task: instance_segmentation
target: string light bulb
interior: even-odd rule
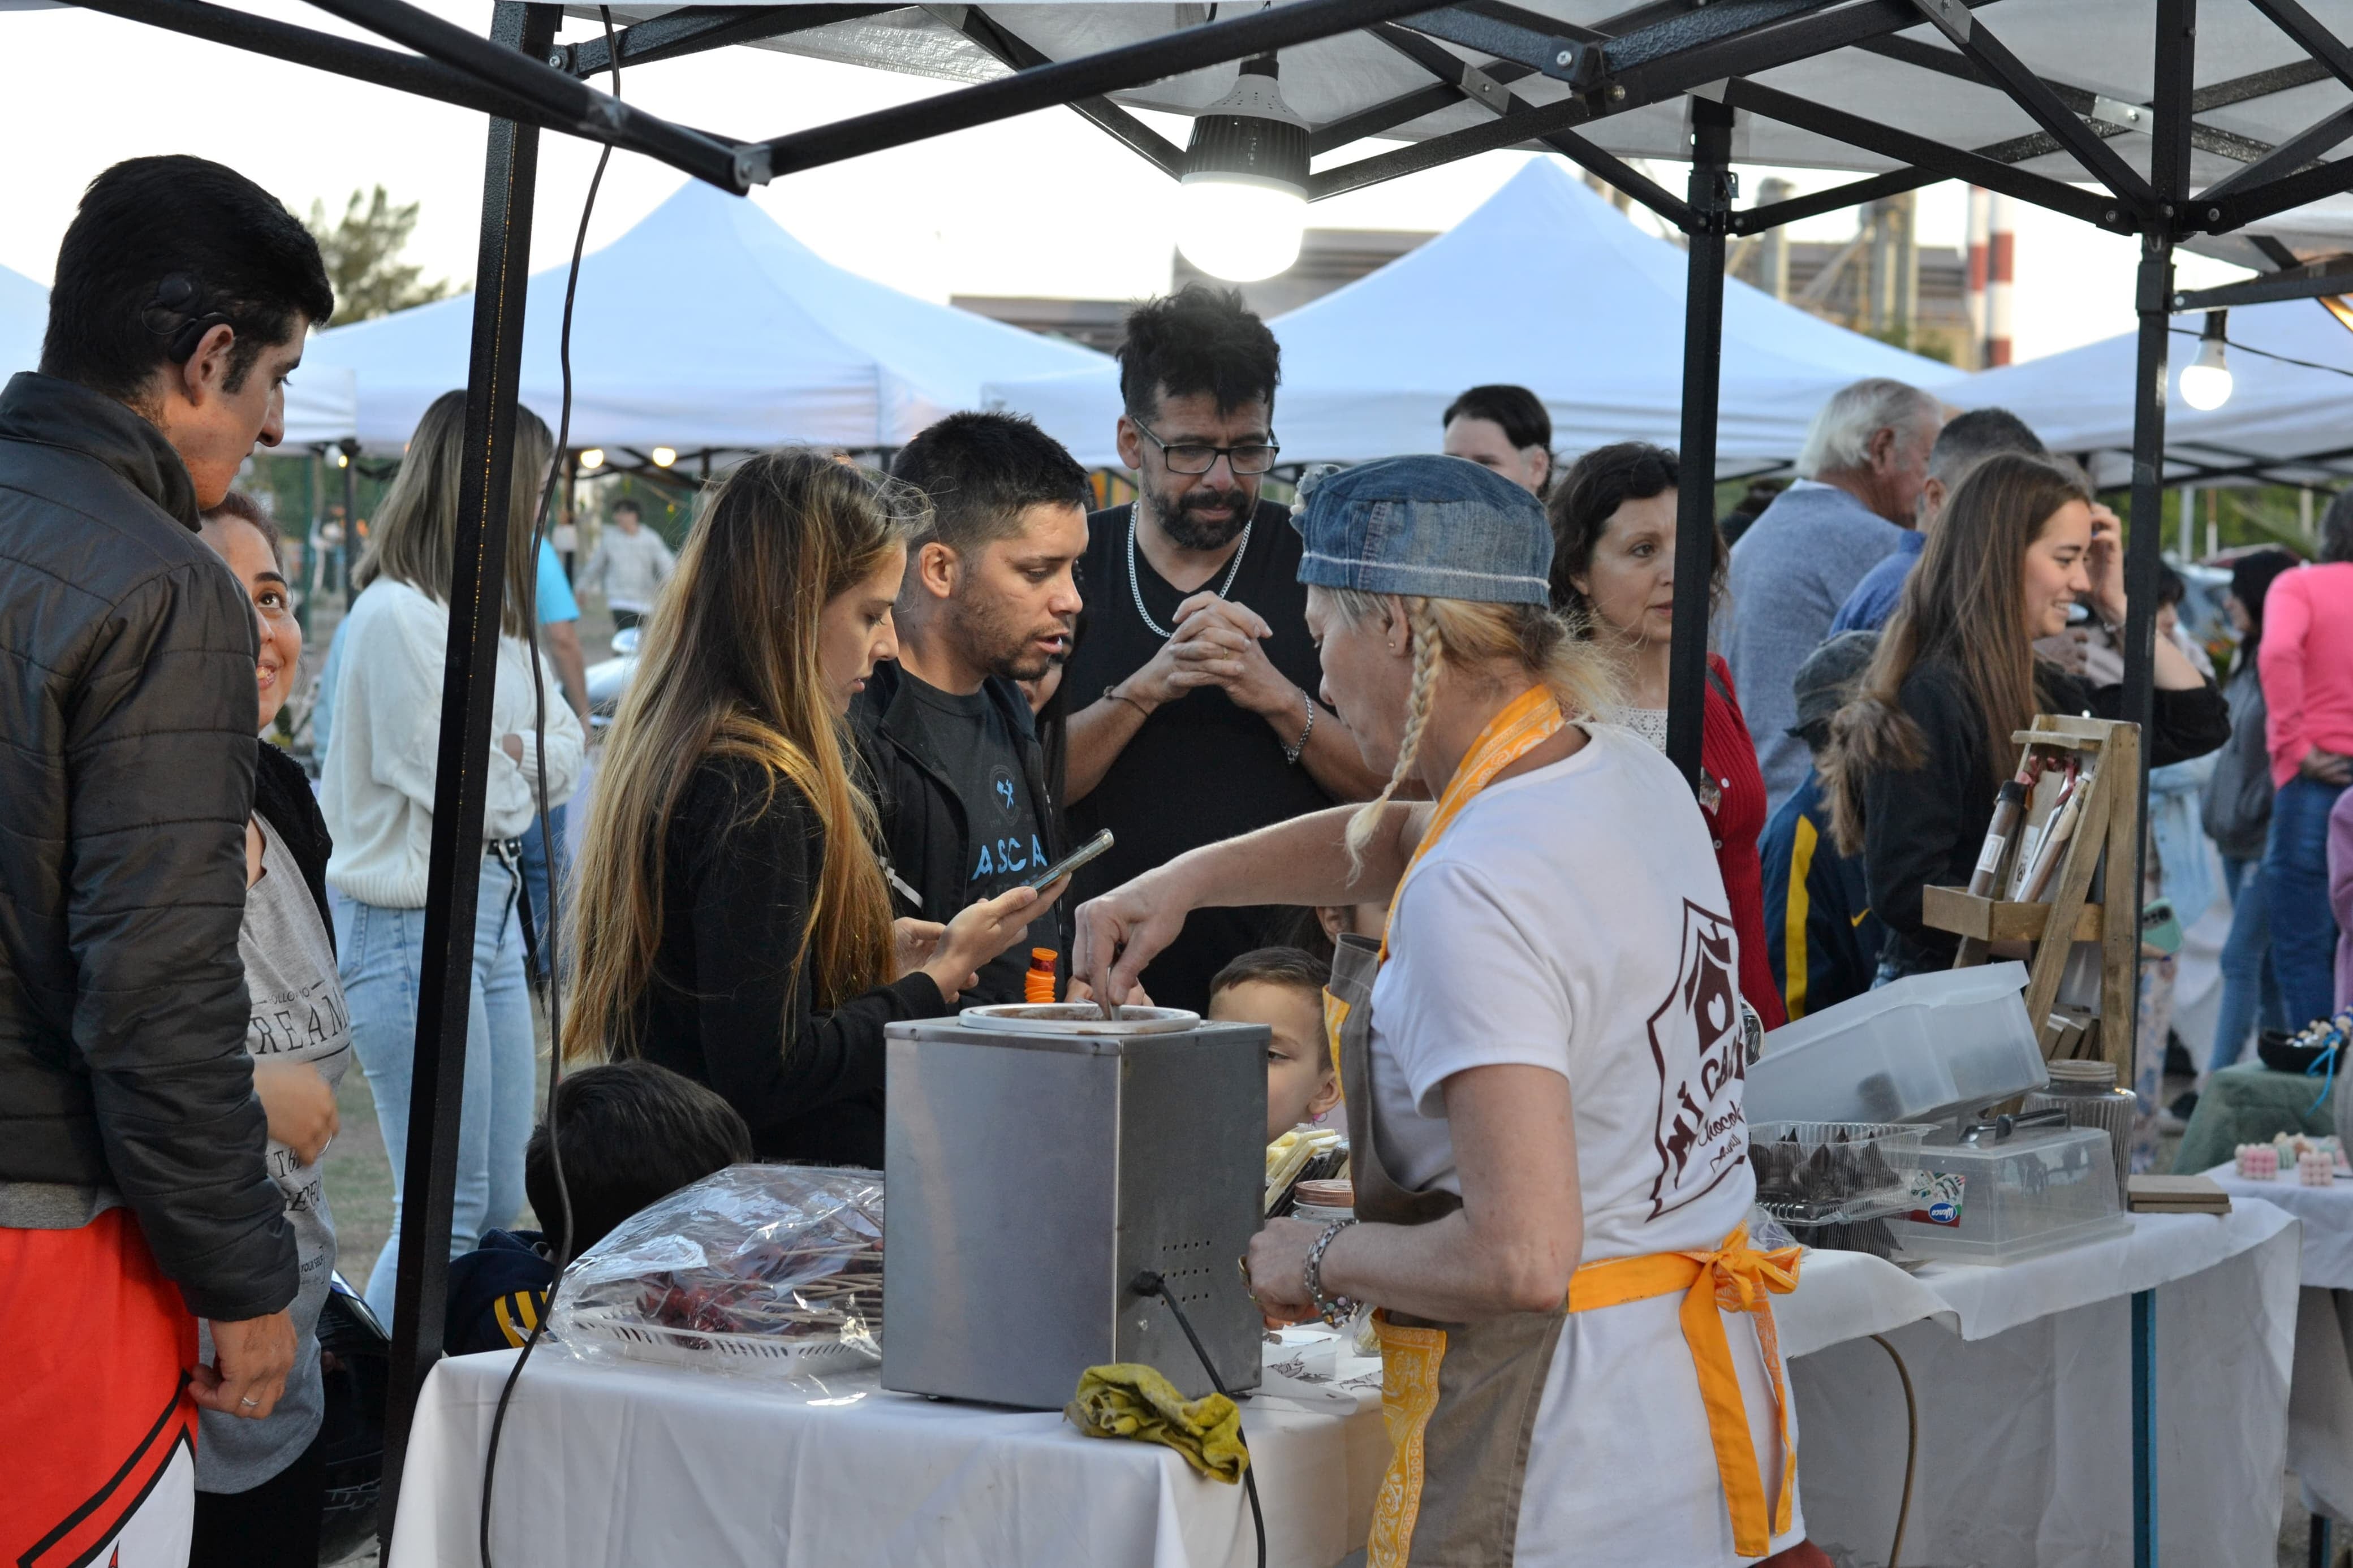
[[[580,468],[592,470],[601,468],[606,460],[606,454],[601,447],[591,447],[581,450],[578,456],[578,463]]]
[[[2184,403],[2196,411],[2210,411],[2222,406],[2232,395],[2234,381],[2225,359],[2226,310],[2208,311],[2196,358],[2179,374],[2179,393]]]
[[[1276,58],[1271,53],[1244,61],[1232,91],[1196,117],[1185,160],[1179,195],[1179,249],[1190,262],[1209,274],[1229,281],[1256,281],[1283,271],[1298,258],[1305,221],[1309,169],[1308,128],[1281,97]]]
[[[676,463],[678,455],[675,449],[667,446],[655,446],[649,453],[650,459],[655,467],[667,469]]]

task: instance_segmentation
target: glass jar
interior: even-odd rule
[[[2132,1091],[2117,1087],[2116,1067],[2108,1062],[2070,1059],[2048,1062],[2049,1086],[2025,1095],[2021,1110],[2027,1111],[2057,1109],[2065,1112],[2070,1126],[2100,1128],[2108,1133],[2116,1163],[2117,1197],[2126,1207],[2133,1125],[2137,1112],[2137,1099]]]

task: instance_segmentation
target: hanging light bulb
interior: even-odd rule
[[[1243,62],[1234,89],[1195,119],[1179,193],[1179,250],[1203,271],[1230,281],[1254,281],[1282,272],[1298,258],[1305,218],[1309,166],[1307,127],[1281,98],[1275,56],[1270,53]]]
[[[341,469],[348,467],[350,460],[348,454],[341,450],[336,450],[333,455],[333,464],[336,468]]]
[[[605,464],[606,455],[601,447],[589,447],[579,452],[578,464],[582,468],[593,470],[600,468]]]
[[[655,446],[649,453],[650,460],[658,468],[668,469],[676,462],[678,455],[675,449],[667,446]]]
[[[2179,390],[2183,402],[2194,410],[2208,411],[2221,407],[2232,395],[2233,379],[2225,359],[2225,333],[2227,310],[2209,310],[2196,357],[2179,374]]]

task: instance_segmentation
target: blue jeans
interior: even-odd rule
[[[486,856],[481,868],[450,1247],[452,1258],[475,1248],[483,1231],[511,1224],[523,1203],[523,1154],[534,1117],[535,1043],[515,905],[516,878],[499,858]],[[426,911],[344,900],[338,905],[339,972],[349,1008],[353,1044],[367,1076],[396,1186],[392,1231],[364,1290],[371,1310],[390,1325],[397,1260]]]
[[[561,958],[550,949],[548,926],[551,897],[548,837],[553,837],[554,846],[554,896],[560,899],[566,889],[570,873],[568,856],[565,851],[566,823],[565,807],[560,805],[550,807],[547,816],[549,836],[543,836],[536,815],[522,838],[521,862],[532,915],[532,937],[539,956],[539,973],[562,973]]]
[[[2292,1029],[2334,1013],[2334,960],[2337,929],[2329,896],[2327,852],[2329,815],[2343,787],[2298,775],[2279,787],[2262,871],[2271,910],[2274,963]]]
[[[2272,960],[2269,905],[2262,861],[2223,858],[2224,883],[2232,900],[2232,925],[2219,959],[2222,983],[2216,1027],[2207,1070],[2220,1071],[2238,1062],[2259,1019],[2263,1029],[2287,1029],[2287,1012]]]

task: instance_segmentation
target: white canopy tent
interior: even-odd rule
[[[984,374],[1045,374],[1108,363],[1098,353],[898,292],[821,259],[753,205],[691,180],[615,243],[584,258],[574,314],[572,443],[579,447],[687,450],[760,447],[795,440],[867,449],[899,445],[947,412],[976,405]],[[312,356],[357,374],[360,439],[370,447],[398,449],[431,401],[467,382],[473,308],[470,294],[322,333]],[[558,353],[565,271],[557,268],[530,279],[520,398],[554,424],[563,395]]]
[[[1467,386],[1499,382],[1526,384],[1545,400],[1555,424],[1555,446],[1566,455],[1627,438],[1674,444],[1680,421],[1686,258],[1679,247],[1644,232],[1553,159],[1536,159],[1453,229],[1363,279],[1272,321],[1284,355],[1276,425],[1286,459],[1349,461],[1436,448],[1444,408]],[[1890,376],[1941,389],[1962,374],[1827,322],[1737,281],[1726,281],[1718,463],[1726,473],[1771,469],[1795,458],[1814,410],[1838,387],[1865,376]],[[1122,405],[1113,365],[1028,382],[993,378],[983,394],[989,405],[1029,414],[1087,463],[1116,463],[1111,438]]]
[[[2305,484],[2336,483],[2353,474],[2353,334],[2316,299],[2240,306],[2229,311],[2227,360],[2233,384],[2230,398],[2218,409],[2196,411],[2179,396],[2180,372],[2191,357],[2203,317],[2177,316],[2166,425],[2167,482],[2274,481]],[[1938,392],[1958,406],[2003,406],[2023,418],[2052,449],[2086,458],[2099,483],[2122,484],[2129,480],[2134,424],[2132,387],[2136,357],[2136,335],[2127,333],[2031,362],[1984,372]]]
[[[355,395],[351,374],[312,365],[316,339],[304,364],[288,383],[284,447],[290,447],[339,441],[355,432]],[[37,368],[47,321],[48,289],[13,270],[0,268],[0,382],[15,372]]]

